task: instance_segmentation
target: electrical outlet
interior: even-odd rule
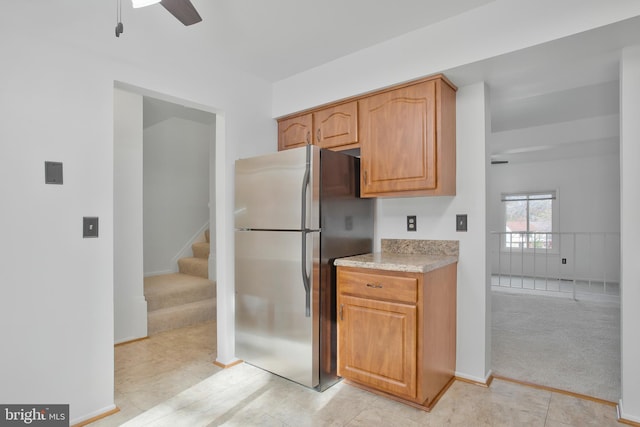
[[[465,214],[458,214],[460,215],[456,215],[456,231],[462,231],[466,232],[467,230],[467,215]]]
[[[567,264],[567,259],[566,258],[562,258],[562,264]]]
[[[346,216],[345,219],[345,230],[349,231],[353,229],[353,217],[351,216]]]
[[[412,216],[407,216],[407,231],[417,231],[417,220],[415,215],[410,215]]]

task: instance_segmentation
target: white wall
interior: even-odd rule
[[[114,88],[114,218],[113,230],[114,250],[113,284],[114,316],[114,342],[117,343],[147,336],[147,305],[144,296],[143,271],[143,132],[143,101],[142,96]]]
[[[214,126],[179,117],[172,117],[144,129],[144,270],[145,276],[170,273],[177,271],[176,258],[187,244],[188,256],[191,256],[189,243],[209,221],[209,146],[214,137]]]
[[[525,191],[538,191],[557,190],[557,201],[553,208],[557,209],[558,221],[554,226],[555,232],[605,232],[620,233],[620,161],[619,154],[602,155],[533,162],[492,165],[490,169],[491,190],[489,194],[489,231],[503,231],[504,205],[501,201],[501,194]],[[555,241],[555,248],[546,265],[544,254],[537,254],[535,269],[538,274],[553,274],[562,277],[598,280],[619,281],[619,236],[610,233],[605,241],[602,235],[592,236],[590,243],[587,235],[577,235],[574,246],[573,236],[566,236]],[[492,270],[495,274],[498,270],[497,253],[497,236],[491,236]],[[516,251],[511,257],[513,271],[519,274],[521,265],[520,254]],[[533,273],[532,256],[526,256],[524,274]],[[508,266],[508,254],[504,253],[500,267],[504,274]],[[563,257],[567,259],[567,265],[558,264],[558,260]]]
[[[638,243],[640,239],[640,171],[638,164],[640,157],[640,78],[640,46],[624,49],[621,64],[621,108],[621,119],[620,165],[621,173],[621,233],[622,237],[621,288],[621,331],[622,353],[621,357],[622,393],[620,404],[622,417],[640,423],[640,341],[638,337],[638,326],[640,322],[640,311],[637,307],[640,303],[640,247]]]
[[[0,299],[0,323],[7,343],[0,353],[1,403],[49,402],[71,404],[71,425],[113,408],[114,276],[114,80],[217,109],[225,114],[225,138],[217,142],[227,150],[227,156],[217,160],[220,173],[230,175],[236,151],[276,149],[276,130],[271,115],[271,85],[221,64],[214,53],[195,42],[200,28],[186,30],[181,26],[160,28],[144,21],[147,14],[133,13],[129,3],[122,2],[126,32],[117,40],[113,34],[115,13],[113,2],[87,2],[82,0],[54,1],[7,2],[0,17],[0,31],[3,65],[0,70],[0,158],[4,160],[0,173],[0,191],[3,207],[0,211],[0,281],[3,293]],[[48,160],[64,162],[64,185],[44,185],[44,162]],[[100,217],[100,238],[82,239],[82,216]],[[218,222],[232,227],[233,207],[227,203],[219,212]],[[228,202],[233,187],[221,187],[218,198]],[[225,253],[232,253],[233,242],[220,242]],[[233,282],[226,277],[218,285],[233,288]],[[233,268],[233,261],[225,260],[224,269]]]
[[[620,184],[619,170],[620,162],[618,153],[609,155],[570,158],[537,162],[491,165],[490,172],[492,187],[490,195],[489,216],[489,226],[491,230],[502,231],[503,204],[500,200],[501,193],[510,193],[522,191],[551,190],[558,190],[559,218],[559,231],[566,232],[597,231],[619,231],[620,223],[619,213],[620,196],[618,191]]]

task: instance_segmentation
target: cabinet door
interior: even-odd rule
[[[355,148],[358,141],[357,110],[357,101],[352,102],[324,109],[313,113],[315,132],[315,139],[314,143],[322,148],[335,148],[349,146],[348,148]]]
[[[341,294],[339,298],[338,343],[338,375],[388,393],[414,399],[417,393],[416,369],[417,359],[417,309],[415,305],[396,303],[355,297]]]
[[[312,113],[294,117],[278,121],[278,149],[281,150],[303,146],[312,143]]]
[[[360,115],[360,136],[362,169],[361,178],[362,196],[386,195],[390,193],[408,191],[433,190],[437,187],[436,153],[436,125],[435,82],[432,80],[365,98],[359,101]]]

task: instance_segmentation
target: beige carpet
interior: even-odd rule
[[[204,278],[180,273],[163,275],[144,278],[144,291],[147,302],[148,316],[148,335],[153,335],[160,332],[214,320],[216,313],[216,283]]]
[[[493,291],[492,296],[492,369],[494,374],[556,388],[616,402],[620,399],[620,304],[614,302],[578,301],[568,298],[501,293]]]
[[[148,336],[164,331],[184,327],[214,320],[216,315],[216,284],[208,279],[208,266],[210,250],[210,232],[208,228],[204,233],[204,241],[196,242],[192,246],[193,257],[185,257],[178,260],[179,273],[145,277],[144,282],[144,294],[147,301],[148,319],[147,325]]]

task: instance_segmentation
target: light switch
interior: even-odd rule
[[[98,217],[83,217],[83,238],[98,238]]]
[[[465,214],[458,214],[460,215],[456,215],[456,231],[462,231],[466,232],[467,230],[467,215]]]

